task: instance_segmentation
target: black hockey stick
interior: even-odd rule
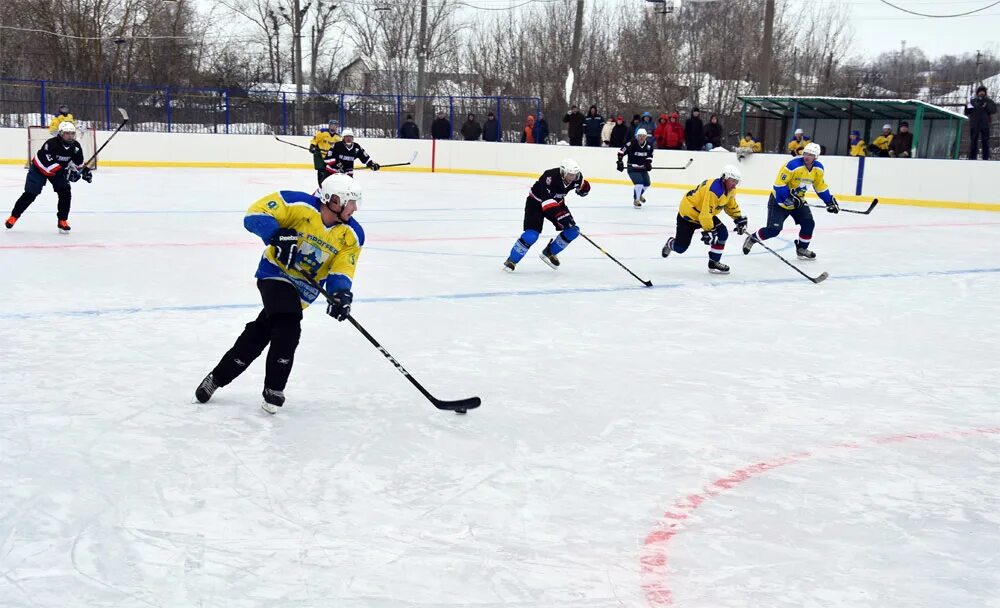
[[[282,140],[276,135],[272,135],[276,140],[282,143],[296,147],[311,152],[309,148],[289,141]]]
[[[116,108],[122,117],[122,121],[115,130],[108,138],[92,155],[88,160],[84,162],[84,166],[90,166],[91,164],[98,155],[108,144],[115,136],[118,132],[122,130],[129,121],[129,117],[124,108]]]
[[[438,409],[443,410],[453,411],[459,414],[465,414],[468,410],[477,408],[482,404],[479,396],[453,401],[446,401],[435,398],[351,315],[347,315],[347,320],[374,346],[391,362],[398,371],[408,379],[413,386]],[[329,301],[330,295],[310,277],[303,272],[310,284],[315,288]]]
[[[815,284],[817,284],[827,279],[829,275],[825,271],[817,277],[811,277],[795,265],[790,262],[777,252],[768,246],[762,241],[758,239],[754,241],[759,244],[797,272]]]
[[[869,215],[878,203],[879,202],[876,197],[870,204],[866,210],[862,211],[849,209],[841,207],[840,212],[851,213]],[[827,206],[824,204],[811,204],[808,206],[819,208],[824,208]]]
[[[407,166],[412,164],[415,160],[417,156],[417,152],[415,151],[412,156],[410,161],[398,163],[386,164],[380,165],[380,168],[387,168],[392,167]],[[367,166],[363,166],[354,170],[360,170],[371,169]]]
[[[610,254],[581,231],[580,236],[581,236],[593,245],[600,251],[617,264],[642,283],[647,287],[653,287],[652,281],[644,280],[637,275]]]
[[[656,166],[650,167],[654,170],[684,170],[690,167],[694,159],[690,158],[685,165],[681,166],[672,166],[674,167],[666,166]]]

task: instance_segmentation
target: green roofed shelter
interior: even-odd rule
[[[871,143],[873,136],[880,134],[882,125],[889,124],[894,133],[898,132],[898,124],[906,120],[913,135],[912,157],[937,158],[958,158],[962,125],[968,119],[962,114],[918,100],[793,96],[740,96],[743,106],[741,116],[741,135],[746,132],[748,119],[781,120],[781,132],[784,139],[781,150],[797,128],[802,128],[811,139],[827,147],[827,154],[848,154],[849,140],[851,130],[858,130],[865,142]]]

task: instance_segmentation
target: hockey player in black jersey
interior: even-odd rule
[[[654,147],[650,137],[645,129],[641,128],[636,131],[636,137],[628,142],[619,150],[616,167],[619,172],[625,170],[626,166],[623,161],[623,157],[628,156],[627,172],[634,186],[633,205],[638,209],[645,201],[644,193],[650,186],[649,170],[651,170]]]
[[[9,217],[4,224],[7,229],[12,229],[26,209],[30,206],[41,192],[48,181],[58,196],[57,211],[57,228],[63,234],[70,232],[68,221],[71,201],[71,183],[82,179],[89,183],[93,178],[90,168],[84,166],[83,149],[76,140],[77,129],[72,122],[64,121],[59,124],[56,136],[46,141],[34,156],[27,174],[23,193],[16,201]]]
[[[544,220],[547,219],[561,232],[546,245],[540,256],[543,261],[556,270],[560,263],[557,255],[579,236],[580,232],[565,202],[565,197],[570,191],[574,191],[580,196],[586,196],[590,190],[590,184],[583,177],[579,166],[573,159],[564,159],[560,166],[546,171],[541,175],[532,187],[526,200],[523,227],[524,231],[513,247],[504,265],[505,271],[512,272],[533,244],[537,241],[544,226]]]
[[[363,163],[373,171],[378,171],[380,167],[379,163],[374,162],[360,145],[354,142],[354,135],[352,129],[344,129],[342,133],[342,140],[334,144],[328,151],[325,159],[327,175],[338,174],[346,174],[353,177],[354,164],[357,160]]]

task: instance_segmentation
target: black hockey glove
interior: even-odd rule
[[[718,234],[716,230],[710,231],[702,231],[701,238],[703,243],[710,246],[718,243]]]
[[[787,207],[789,207],[793,210],[798,209],[805,205],[805,201],[794,193],[789,195],[784,204]]]
[[[279,229],[272,237],[269,243],[275,250],[274,254],[277,261],[286,267],[291,267],[295,259],[295,256],[298,250],[298,240],[299,236],[297,230],[284,228],[286,229]]]
[[[591,185],[587,180],[583,180],[580,185],[575,189],[577,196],[584,197],[588,195],[591,189]]]
[[[748,219],[744,216],[740,216],[734,220],[735,226],[734,230],[736,234],[743,235],[747,234],[748,226]]]
[[[80,173],[83,180],[88,183],[92,183],[93,177],[92,170],[86,166],[81,169]]]
[[[381,166],[377,163],[373,161],[370,161],[367,166],[373,171],[376,171],[380,170]]]
[[[652,170],[652,162],[651,160],[647,160],[643,166],[643,169],[648,172]]]
[[[309,151],[313,154],[319,154],[320,152],[319,148],[315,145],[310,145],[309,147]]]
[[[73,183],[78,182],[81,178],[81,173],[78,169],[74,168],[69,168],[67,178],[69,182]]]
[[[839,205],[835,198],[831,198],[831,202],[826,205],[827,212],[835,214],[839,213],[840,210]]]
[[[327,309],[327,314],[337,320],[342,321],[346,320],[350,314],[353,295],[350,290],[338,290],[329,294]]]
[[[548,219],[550,219],[558,230],[564,230],[572,227],[576,225],[571,213],[564,203],[552,208],[547,212],[545,214]]]
[[[623,172],[625,167],[624,166],[623,160],[619,157],[616,164],[616,168],[618,172]]]

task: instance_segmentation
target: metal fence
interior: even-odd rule
[[[0,127],[23,127],[47,124],[60,105],[68,105],[76,120],[98,129],[113,129],[116,123],[115,107],[123,107],[130,113],[130,130],[157,132],[307,135],[333,119],[367,137],[397,137],[407,114],[415,114],[418,97],[398,94],[320,93],[261,92],[179,87],[100,84],[2,78],[0,82]],[[452,126],[453,137],[458,138],[461,125],[471,112],[482,125],[491,111],[498,120],[503,141],[518,141],[526,116],[541,111],[541,100],[537,97],[424,96],[424,117],[415,117],[423,138],[430,138],[429,127],[438,111],[444,111]]]

